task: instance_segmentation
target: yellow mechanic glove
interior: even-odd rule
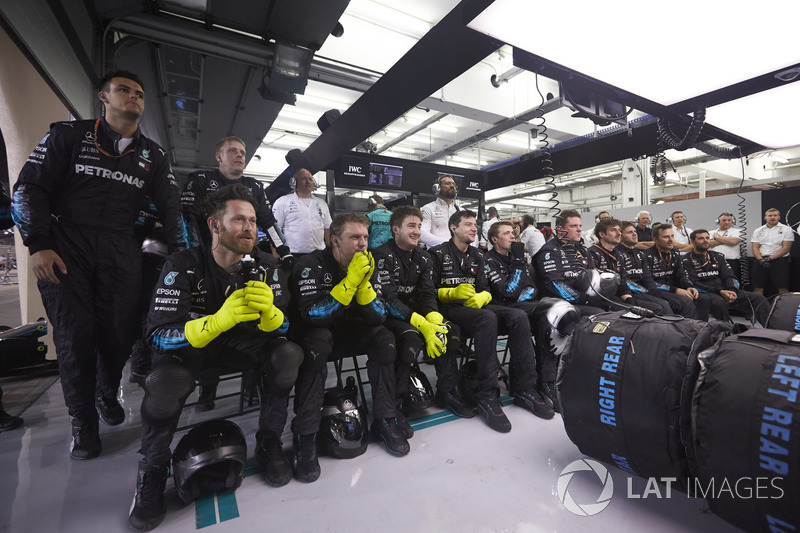
[[[360,289],[365,288],[368,283],[369,283],[374,271],[375,267],[375,262],[373,257],[371,253],[366,251],[360,253],[364,253],[369,259],[370,267],[368,272],[365,276],[364,279],[358,288]]]
[[[283,325],[284,315],[282,311],[274,305],[274,295],[272,290],[266,283],[259,281],[249,281],[244,290],[244,294],[245,300],[250,307],[257,310],[260,314],[259,329],[266,332],[271,332]]]
[[[491,302],[492,298],[491,294],[487,291],[483,291],[476,294],[472,297],[468,299],[464,302],[464,306],[481,309],[486,305]]]
[[[426,352],[431,358],[435,358],[445,353],[446,349],[446,335],[448,331],[447,327],[443,325],[437,325],[427,321],[422,315],[413,312],[410,318],[410,323],[423,335],[426,345]]]
[[[455,300],[467,300],[475,295],[474,285],[463,283],[454,288],[440,288],[437,293],[439,300],[444,303],[449,303]]]
[[[444,318],[440,313],[436,312],[430,312],[425,317],[427,321],[433,323],[437,325],[442,325],[444,322]]]
[[[244,296],[244,289],[239,289],[231,294],[216,313],[200,318],[188,321],[184,328],[186,338],[193,347],[198,348],[204,347],[222,333],[229,330],[239,323],[255,320],[259,318],[259,312],[248,305]]]
[[[331,289],[331,296],[345,306],[350,305],[355,294],[358,288],[362,283],[370,270],[370,257],[363,253],[356,253],[349,264],[346,277]]]

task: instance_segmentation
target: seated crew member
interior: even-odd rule
[[[512,223],[501,221],[491,225],[488,235],[492,248],[486,255],[488,280],[493,304],[486,307],[497,314],[501,333],[507,330],[510,356],[510,389],[515,403],[542,418],[548,419],[554,416],[555,383],[557,360],[540,351],[536,355],[529,337],[535,329],[536,288],[524,255],[524,245],[514,241],[514,232]],[[541,380],[536,368],[543,372]],[[525,315],[527,320],[520,320]]]
[[[672,313],[669,305],[663,300],[648,294],[646,289],[640,283],[643,277],[643,260],[641,251],[630,249],[620,243],[622,238],[619,220],[608,218],[599,222],[595,227],[595,235],[599,242],[588,249],[591,254],[597,268],[617,272],[620,276],[620,283],[616,297],[623,302],[648,309],[659,315]],[[650,282],[655,286],[650,277]]]
[[[433,360],[437,376],[437,389],[435,400],[437,406],[448,409],[457,416],[465,418],[474,418],[473,409],[466,405],[457,391],[458,372],[457,359],[460,342],[458,325],[444,319],[439,311],[432,279],[432,260],[427,252],[418,247],[421,234],[422,214],[418,208],[411,206],[399,206],[393,210],[389,223],[394,237],[373,252],[379,275],[381,291],[386,303],[388,315],[385,325],[395,336],[397,343],[397,359],[395,364],[396,390],[398,410],[408,393],[410,368],[422,347]],[[398,411],[398,423],[409,439],[413,432],[402,414]]]
[[[766,224],[756,229],[751,240],[751,248],[755,259],[752,278],[753,292],[762,295],[767,282],[770,278],[779,294],[788,292],[789,280],[789,257],[794,239],[794,233],[789,226],[780,223],[780,211],[774,208],[766,210],[764,218]]]
[[[581,272],[595,268],[593,259],[581,242],[582,223],[580,214],[574,210],[565,210],[557,217],[556,236],[547,242],[534,257],[535,271],[542,295],[563,299],[575,306],[582,316],[592,315],[603,312],[607,303],[597,296],[591,296],[576,289]]]
[[[697,229],[690,234],[690,239],[693,245],[693,250],[683,258],[683,265],[696,288],[709,296],[711,300],[711,314],[719,320],[730,321],[729,310],[734,309],[742,312],[752,320],[757,319],[762,326],[766,324],[769,308],[763,295],[739,289],[739,285],[724,257],[721,253],[709,250],[710,233],[704,229]]]
[[[256,456],[264,466],[266,482],[279,487],[291,480],[291,467],[282,452],[280,439],[287,417],[288,398],[303,357],[302,350],[284,336],[289,326],[284,314],[288,304],[288,265],[279,265],[277,260],[255,248],[258,204],[245,186],[236,184],[222,189],[208,198],[209,226],[213,233],[209,244],[173,254],[167,259],[157,286],[148,319],[148,340],[154,351],[153,368],[145,380],[145,393],[142,403],[142,442],[135,496],[129,517],[129,526],[136,531],[147,531],[157,526],[166,514],[164,491],[171,459],[170,444],[186,399],[193,389],[195,376],[205,368],[224,367],[235,370],[256,369],[262,397],[256,443]]]
[[[383,198],[379,194],[374,194],[368,198],[370,208],[366,215],[370,222],[368,229],[369,231],[369,237],[368,250],[372,251],[380,246],[392,238],[392,234],[389,222],[392,213],[385,207]]]
[[[685,269],[680,255],[674,249],[674,236],[671,224],[662,224],[653,230],[654,246],[644,251],[644,256],[657,288],[659,296],[667,300],[674,311],[682,316],[707,321],[709,317],[711,302],[709,297],[699,293],[690,279]],[[627,227],[623,231],[623,238],[632,243],[632,238]],[[693,313],[686,309],[688,301],[697,310]]]
[[[383,324],[387,315],[384,303],[373,288],[379,282],[372,254],[366,251],[368,239],[367,218],[362,214],[349,213],[336,216],[330,227],[330,246],[303,256],[295,262],[292,286],[296,294],[297,311],[300,318],[293,326],[292,335],[304,349],[304,358],[297,381],[294,407],[296,415],[292,423],[294,438],[294,474],[299,481],[312,482],[319,478],[320,472],[315,439],[320,425],[328,361],[331,356],[341,357],[367,353],[367,371],[372,390],[374,420],[371,431],[382,439],[388,452],[402,457],[411,449],[396,420],[394,364],[396,355],[395,337]]]
[[[511,431],[511,424],[503,411],[499,398],[499,388],[497,382],[499,367],[496,351],[498,328],[498,315],[486,307],[492,299],[486,275],[485,261],[482,252],[471,246],[478,234],[475,212],[463,209],[450,216],[449,225],[452,236],[450,240],[429,250],[433,261],[433,281],[436,288],[441,311],[444,316],[458,325],[464,335],[473,337],[477,362],[478,376],[476,399],[479,414],[491,429],[504,433]]]

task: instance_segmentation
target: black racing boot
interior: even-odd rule
[[[457,390],[453,389],[452,391],[445,393],[438,391],[435,397],[435,405],[438,407],[448,409],[455,415],[461,418],[472,418],[475,416],[474,409],[463,400]]]
[[[412,438],[414,434],[414,430],[408,421],[408,419],[405,414],[404,415],[400,409],[398,409],[396,418],[398,427],[401,432],[406,439]]]
[[[383,440],[386,450],[393,455],[404,456],[408,454],[410,450],[410,446],[402,431],[398,425],[396,418],[374,419],[371,430],[375,435]]]
[[[536,416],[545,419],[552,419],[554,416],[554,411],[549,404],[538,391],[534,390],[524,391],[515,393],[513,397],[513,403],[527,410]]]
[[[124,410],[116,398],[106,398],[101,395],[97,396],[95,406],[98,412],[100,420],[104,423],[111,426],[116,426],[122,423],[125,419]]]
[[[136,531],[150,531],[159,525],[166,516],[166,508],[164,495],[166,482],[169,475],[169,470],[168,466],[148,465],[141,459],[139,464],[135,495],[129,514],[129,527]]]
[[[72,418],[71,423],[73,436],[70,448],[70,458],[77,460],[86,460],[94,458],[100,455],[102,447],[99,435],[98,421],[81,423],[77,418]]]
[[[316,434],[310,434],[306,435],[294,435],[293,441],[294,449],[294,462],[293,466],[295,478],[300,481],[309,483],[317,480],[320,475],[320,465],[317,457]]]
[[[0,432],[2,432],[14,429],[22,425],[23,423],[23,419],[17,416],[13,416],[4,411],[0,403]]]
[[[201,412],[212,411],[215,407],[215,401],[218,383],[214,383],[199,386],[199,395],[197,403],[195,406],[195,410]]]
[[[550,404],[554,411],[559,413],[561,412],[560,405],[558,399],[556,385],[554,381],[550,381],[548,382],[542,382],[540,385],[539,390],[547,403]]]
[[[282,448],[282,444],[279,437],[269,437],[257,434],[256,437],[256,457],[264,469],[264,478],[268,484],[278,487],[286,485],[292,479],[292,466],[284,454]]]
[[[493,398],[488,400],[477,398],[478,408],[478,412],[490,428],[502,433],[506,433],[510,431],[512,427],[510,422],[504,413],[499,398]]]

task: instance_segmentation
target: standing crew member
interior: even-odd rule
[[[145,93],[136,74],[119,70],[104,76],[97,88],[106,113],[103,119],[55,123],[29,157],[15,186],[13,213],[24,242],[31,252],[31,266],[53,329],[64,399],[70,414],[73,438],[69,452],[73,459],[92,459],[102,452],[97,417],[112,426],[123,422],[125,413],[116,398],[122,371],[135,337],[141,334],[139,308],[135,305],[141,289],[141,250],[134,236],[134,224],[148,195],[155,204],[172,252],[187,246],[179,205],[179,186],[172,174],[166,151],[139,132],[138,124],[145,109]]]
[[[690,238],[692,232],[692,228],[685,227],[686,218],[682,211],[676,211],[671,214],[670,220],[671,219],[673,227],[674,241],[674,248],[684,254],[691,251],[693,247]]]
[[[310,172],[305,169],[299,169],[289,181],[293,193],[278,198],[273,205],[273,213],[284,234],[288,246],[293,254],[306,254],[318,250],[323,250],[329,242],[329,230],[331,223],[331,217],[327,204],[312,194],[316,187],[316,182]]]
[[[533,216],[527,214],[522,217],[522,224],[523,228],[520,237],[520,242],[524,244],[526,254],[532,259],[538,251],[546,243],[544,236],[540,230],[536,228]]]
[[[455,199],[458,192],[455,181],[452,176],[442,174],[433,185],[433,192],[437,196],[436,200],[425,205],[421,209],[423,219],[421,241],[429,248],[443,243],[450,240],[449,219],[458,209]]]
[[[383,325],[387,309],[373,287],[379,283],[372,254],[366,251],[368,239],[367,218],[361,214],[350,213],[337,216],[331,224],[331,246],[302,257],[294,266],[293,284],[300,319],[293,327],[292,335],[304,349],[304,358],[296,386],[295,417],[291,424],[294,435],[294,474],[299,481],[312,482],[319,478],[320,470],[316,448],[316,434],[319,430],[329,356],[343,357],[360,354],[368,354],[367,371],[372,390],[374,420],[371,431],[382,439],[388,452],[400,456],[406,455],[411,449],[398,424],[396,417],[394,368],[396,347],[394,335]]]
[[[246,147],[244,141],[238,137],[230,136],[217,141],[215,157],[219,167],[214,170],[202,170],[190,174],[181,196],[181,205],[192,236],[194,246],[210,242],[211,236],[207,226],[207,217],[202,208],[208,195],[227,185],[241,183],[248,188],[258,204],[257,214],[258,226],[267,236],[271,245],[280,257],[291,261],[291,254],[289,249],[272,212],[272,207],[260,182],[253,178],[243,175],[246,158]]]
[[[397,359],[395,368],[398,408],[407,396],[411,363],[415,362],[419,351],[424,347],[427,353],[433,360],[437,376],[436,404],[463,418],[474,418],[474,412],[462,399],[456,389],[458,374],[457,360],[460,343],[459,329],[457,325],[444,319],[439,312],[433,282],[433,265],[429,254],[418,247],[421,232],[422,216],[418,208],[410,206],[399,206],[394,209],[389,223],[394,237],[373,252],[388,313],[386,324],[397,340]],[[398,410],[398,424],[405,430],[406,436],[413,435],[413,431]]]
[[[392,213],[385,207],[383,198],[377,194],[373,194],[369,199],[369,211],[365,214],[369,220],[369,237],[368,250],[372,251],[379,247],[392,238],[392,233],[389,222]]]
[[[653,246],[654,245],[654,241],[651,228],[647,226],[649,225],[652,217],[648,211],[642,210],[637,215],[637,224],[635,227],[637,235],[637,241],[636,249],[644,250]]]
[[[141,406],[142,442],[135,498],[129,517],[129,526],[136,531],[147,531],[157,526],[165,516],[164,488],[168,476],[171,455],[169,447],[185,401],[193,389],[195,379],[203,369],[221,367],[233,370],[255,370],[261,398],[255,454],[264,468],[264,478],[270,485],[281,486],[291,481],[291,467],[282,452],[281,437],[287,417],[288,399],[303,357],[302,350],[285,337],[289,324],[287,319],[289,266],[256,249],[258,204],[244,185],[236,184],[221,189],[208,198],[208,226],[213,233],[211,243],[174,254],[167,259],[155,291],[148,319],[148,340],[154,351],[153,369],[145,380],[145,395]]]
[[[751,241],[751,247],[755,259],[752,282],[754,294],[763,294],[767,281],[771,279],[778,293],[787,293],[789,284],[789,257],[794,238],[794,233],[790,227],[779,222],[781,212],[777,209],[771,208],[766,211],[764,218],[766,224],[757,228],[754,232]]]
[[[741,255],[741,250],[740,243],[742,242],[740,230],[733,227],[734,220],[732,214],[724,212],[717,217],[718,229],[711,234],[710,247],[724,255],[736,278],[741,281],[741,267],[740,263]]]

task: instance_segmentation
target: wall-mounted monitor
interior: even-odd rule
[[[403,167],[398,165],[392,165],[384,163],[370,162],[369,167],[369,175],[368,184],[381,187],[402,188]]]

